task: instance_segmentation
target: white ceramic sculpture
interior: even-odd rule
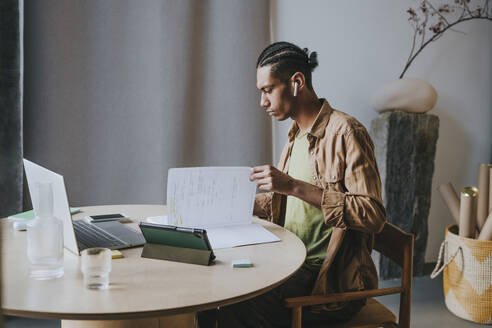
[[[415,113],[425,113],[433,108],[437,100],[437,92],[431,84],[423,80],[414,78],[402,78],[386,85],[379,89],[374,95],[372,99],[372,107],[379,113],[391,110],[400,110]]]

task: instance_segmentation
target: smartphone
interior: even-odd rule
[[[128,218],[125,214],[121,213],[115,213],[115,214],[95,215],[88,216],[84,217],[84,220],[89,223],[93,223],[109,221],[115,221],[123,219],[128,219]]]

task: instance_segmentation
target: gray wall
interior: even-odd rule
[[[371,120],[378,114],[370,108],[371,98],[375,91],[387,83],[396,80],[402,71],[410,50],[413,31],[408,22],[407,8],[417,6],[418,2],[409,0],[399,1],[384,0],[368,1],[351,0],[339,1],[312,0],[308,2],[289,0],[272,0],[272,15],[273,39],[292,41],[318,52],[319,66],[313,73],[313,83],[319,96],[326,97],[334,107],[355,116],[369,129]],[[429,113],[439,116],[440,122],[429,221],[429,234],[426,261],[436,261],[439,248],[444,236],[444,228],[454,221],[436,189],[439,185],[451,181],[458,191],[464,186],[477,184],[478,164],[490,162],[492,155],[492,21],[469,21],[456,26],[456,30],[464,33],[449,31],[422,51],[404,76],[425,79],[436,88],[439,97],[436,106]],[[277,158],[286,137],[289,121],[275,126],[274,140]]]
[[[67,185],[71,205],[86,205],[128,203],[165,203],[166,176],[169,167],[207,165],[256,165],[271,162],[271,128],[269,120],[259,107],[258,94],[255,87],[255,61],[260,51],[268,42],[268,1],[119,1],[72,1],[52,0],[48,1],[27,1],[25,5],[25,157],[63,175]]]

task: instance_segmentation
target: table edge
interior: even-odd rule
[[[189,306],[171,309],[146,311],[124,312],[96,313],[90,313],[50,312],[39,312],[4,308],[2,301],[1,313],[5,315],[40,319],[63,320],[111,320],[134,319],[146,318],[164,316],[197,312],[212,309],[220,306],[224,306],[251,299],[267,292],[277,287],[285,282],[292,276],[302,267],[303,263],[301,263],[294,272],[276,283],[262,289],[246,294],[240,296],[209,303]],[[106,205],[84,206],[80,208],[90,207],[139,205],[148,206],[161,206],[166,207],[166,205],[158,204],[121,204],[119,205]],[[268,224],[277,225],[274,223],[254,216],[254,220],[262,220]],[[287,230],[285,230],[289,233],[294,234]]]

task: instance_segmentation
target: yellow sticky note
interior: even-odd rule
[[[117,259],[122,258],[124,257],[122,253],[118,250],[114,250],[110,251],[112,252],[112,259]]]

